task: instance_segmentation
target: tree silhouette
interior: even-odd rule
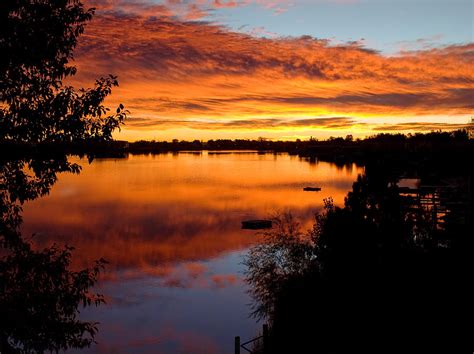
[[[16,143],[34,146],[45,144],[56,146],[72,143],[111,140],[113,130],[120,128],[127,114],[122,104],[112,113],[103,104],[104,100],[118,84],[116,76],[111,76],[97,80],[94,88],[77,90],[62,83],[64,79],[76,74],[76,68],[69,63],[73,60],[73,51],[87,21],[92,19],[94,9],[86,9],[79,0],[5,0],[0,3],[0,122],[0,142]],[[55,245],[38,251],[20,234],[22,204],[47,194],[56,181],[58,172],[80,173],[80,166],[69,162],[67,156],[57,150],[54,155],[45,156],[29,151],[30,155],[15,159],[7,156],[15,154],[3,151],[0,162],[0,353],[37,353],[87,347],[92,343],[97,330],[97,323],[82,321],[78,318],[80,306],[98,305],[104,301],[103,297],[91,290],[105,261],[100,259],[90,268],[77,271],[70,270],[72,247],[59,248]]]
[[[282,215],[278,215],[273,218],[273,229],[263,232],[264,242],[258,244],[251,248],[243,263],[247,266],[246,279],[253,286],[250,290],[250,294],[255,301],[252,315],[260,319],[267,317],[273,318],[274,312],[274,305],[284,285],[289,279],[305,275],[307,271],[316,260],[314,256],[314,249],[310,234],[302,232],[301,226],[290,212]]]
[[[83,32],[87,21],[91,20],[95,9],[85,9],[83,4],[77,0],[50,1],[46,0],[4,0],[0,7],[0,75],[0,140],[12,140],[18,142],[35,143],[77,142],[91,139],[96,140],[110,139],[112,132],[122,124],[127,114],[122,104],[111,115],[103,103],[105,98],[118,83],[115,75],[97,80],[94,88],[76,90],[72,87],[63,85],[63,79],[76,74],[76,68],[70,64],[78,38]]]
[[[254,309],[256,315],[268,318],[271,324],[270,353],[343,353],[351,351],[374,352],[428,352],[430,347],[436,351],[445,348],[450,352],[454,343],[464,344],[468,331],[460,318],[468,309],[468,292],[472,239],[469,225],[460,225],[454,229],[437,230],[423,219],[416,219],[413,214],[424,211],[413,211],[409,205],[405,205],[388,167],[378,164],[367,164],[364,175],[359,176],[347,196],[343,207],[334,206],[330,199],[326,201],[325,211],[317,216],[315,226],[305,234],[291,218],[284,222],[289,226],[280,226],[270,231],[263,244],[255,246],[249,253],[245,262],[247,266],[246,277],[251,286],[250,293],[255,300]],[[440,235],[445,239],[458,242],[437,242]]]
[[[102,258],[90,268],[74,272],[69,269],[73,247],[60,248],[56,245],[42,250],[35,250],[28,241],[23,238],[19,230],[22,220],[21,213],[23,203],[47,194],[57,179],[57,173],[62,172],[79,173],[80,166],[69,163],[66,156],[59,155],[52,158],[45,157],[19,160],[0,161],[0,244],[1,248],[0,259],[0,348],[1,353],[19,352],[23,353],[65,350],[69,348],[82,348],[91,344],[97,331],[97,323],[82,321],[77,318],[79,306],[98,305],[105,301],[102,296],[91,291],[101,269],[106,263]]]

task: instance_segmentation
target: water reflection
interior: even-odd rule
[[[25,204],[23,232],[27,234],[37,233],[34,242],[38,248],[55,242],[71,244],[76,247],[72,266],[79,268],[102,256],[110,262],[99,286],[108,299],[108,306],[82,313],[84,317],[100,321],[101,325],[94,352],[163,352],[222,353],[231,348],[233,334],[251,337],[257,326],[248,317],[248,300],[242,278],[241,254],[259,238],[253,232],[240,229],[240,222],[246,218],[265,217],[280,211],[290,210],[307,225],[311,224],[315,212],[321,209],[323,198],[332,196],[336,203],[341,203],[361,169],[354,165],[340,167],[322,162],[312,163],[286,155],[238,153],[226,154],[204,154],[131,156],[127,159],[97,159],[90,165],[85,161],[78,161],[83,167],[82,175],[63,174],[48,196]],[[303,192],[303,186],[318,185],[323,191],[316,193]]]
[[[321,208],[323,198],[332,196],[336,203],[341,203],[360,169],[356,168],[350,171],[341,171],[331,164],[321,162],[315,170],[303,162],[283,155],[275,161],[273,155],[233,154],[216,157],[201,157],[182,155],[176,160],[170,155],[140,156],[132,157],[127,160],[96,160],[92,165],[84,165],[80,176],[64,175],[48,197],[34,201],[25,207],[25,223],[22,229],[27,233],[37,232],[36,242],[43,244],[56,240],[75,245],[79,253],[76,260],[80,266],[102,255],[113,262],[110,266],[120,269],[137,267],[146,272],[165,262],[201,260],[215,257],[227,251],[243,249],[254,241],[253,233],[240,231],[240,221],[247,217],[263,217],[288,209],[310,223],[315,211]],[[301,191],[304,186],[316,184],[322,187],[321,193],[309,193]]]
[[[79,167],[68,162],[65,156],[57,156],[53,158],[26,158],[22,160],[5,160],[0,157],[0,352],[5,353],[56,352],[70,348],[81,348],[89,346],[93,341],[97,328],[96,323],[77,319],[78,309],[93,304],[100,305],[103,301],[103,297],[91,291],[104,262],[99,259],[92,268],[70,271],[71,247],[61,248],[53,245],[37,250],[32,247],[29,237],[25,238],[19,230],[22,220],[22,206],[24,202],[47,194],[57,178],[57,173],[64,171],[78,172]]]

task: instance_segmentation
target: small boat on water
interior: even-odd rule
[[[304,187],[303,190],[306,191],[321,191],[321,188],[319,187]]]
[[[249,229],[254,230],[263,229],[267,229],[272,227],[272,221],[270,220],[245,220],[247,221],[242,221],[242,229]]]

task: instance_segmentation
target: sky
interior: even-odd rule
[[[131,113],[123,129],[114,137],[131,141],[140,139],[171,140],[205,140],[223,138],[264,138],[288,140],[351,135],[359,137],[385,132],[411,132],[454,129],[466,126],[473,114],[474,102],[474,13],[473,0],[92,0],[87,0],[87,6],[96,7],[96,14],[79,41],[75,54],[75,65],[79,68],[73,84],[89,88],[97,77],[113,74],[118,76],[120,84],[106,103],[112,107],[122,102]]]

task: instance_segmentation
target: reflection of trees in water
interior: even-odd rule
[[[269,233],[266,242],[253,248],[246,259],[247,279],[251,285],[255,314],[269,319],[272,324],[271,337],[271,353],[307,353],[346,352],[350,350],[385,352],[403,348],[421,349],[460,341],[466,333],[458,317],[467,311],[468,263],[471,241],[469,220],[441,228],[433,227],[430,211],[420,219],[423,210],[409,208],[396,183],[397,177],[381,166],[367,166],[366,173],[358,178],[346,198],[344,207],[335,207],[329,199],[323,214],[317,216],[314,228],[305,233],[298,228],[295,221],[290,218]],[[467,181],[471,176],[462,173],[459,178]]]
[[[0,262],[0,349],[1,353],[16,352],[33,352],[54,351],[73,347],[80,348],[90,345],[97,330],[96,323],[83,321],[77,319],[79,306],[98,305],[103,302],[103,297],[90,291],[96,281],[100,270],[105,262],[99,259],[92,268],[75,271],[69,270],[72,247],[59,248],[56,244],[43,250],[34,250],[29,242],[20,233],[22,204],[26,202],[47,194],[57,178],[59,172],[79,172],[79,166],[69,163],[65,156],[56,156],[50,159],[34,159],[7,161],[0,161],[0,196],[1,200],[0,241],[2,248]]]

